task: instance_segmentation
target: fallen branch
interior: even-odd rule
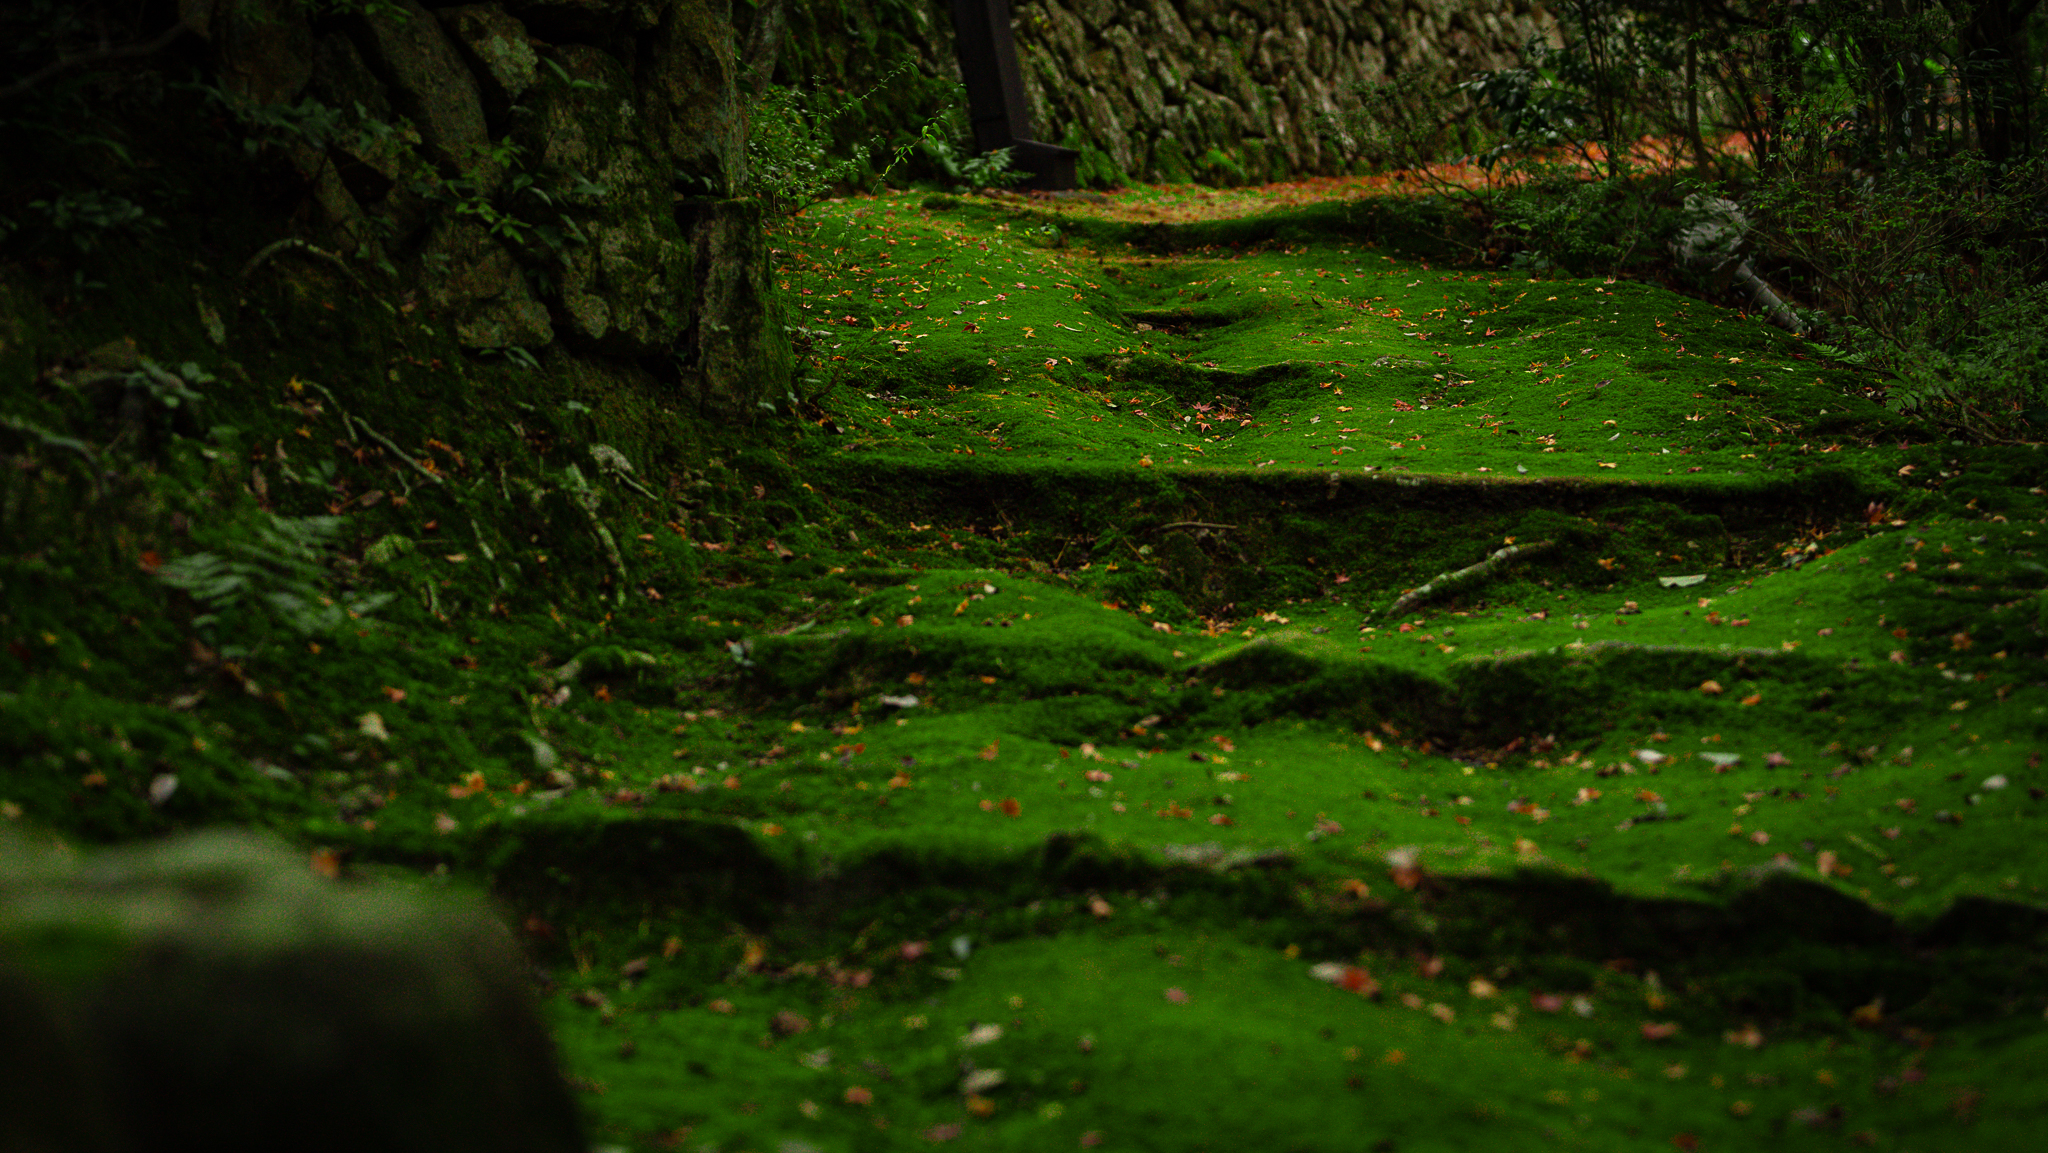
[[[60,58],[0,89],[0,100],[10,99],[26,92],[42,82],[71,68],[152,54],[166,47],[187,31],[187,24],[179,21],[150,41],[131,43]]]
[[[1387,616],[1398,616],[1414,606],[1452,586],[1459,585],[1490,575],[1494,570],[1512,560],[1548,550],[1555,544],[1550,539],[1522,545],[1507,546],[1496,551],[1482,561],[1454,572],[1441,573],[1426,584],[1402,595],[1387,611]]]
[[[1161,531],[1177,528],[1198,528],[1220,530],[1235,530],[1238,526],[1215,523],[1196,521],[1171,522],[1157,527]]]
[[[296,238],[285,238],[274,242],[261,249],[244,264],[239,273],[240,278],[245,279],[264,263],[279,254],[288,251],[295,251],[331,264],[352,279],[359,279],[341,256]]]

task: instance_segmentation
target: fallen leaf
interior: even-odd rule
[[[1019,817],[1021,813],[1021,804],[1016,798],[1012,797],[1001,801],[999,806],[1004,815],[1013,818]]]
[[[1711,679],[1701,683],[1699,687],[1699,691],[1704,694],[1711,695],[1717,695],[1724,691],[1722,686],[1716,681]]]
[[[1178,987],[1170,987],[1164,991],[1164,996],[1167,1001],[1174,1004],[1183,1004],[1189,1001],[1189,995]]]
[[[844,1091],[843,1100],[848,1104],[858,1106],[867,1106],[873,1101],[873,1093],[864,1087],[858,1086],[850,1086]]]
[[[1761,699],[1761,693],[1754,693],[1742,699],[1740,703],[1744,706],[1753,706],[1760,703]]]
[[[1675,1023],[1644,1022],[1640,1030],[1642,1038],[1649,1041],[1657,1041],[1664,1040],[1676,1035],[1679,1031],[1679,1026]]]

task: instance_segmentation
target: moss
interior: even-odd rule
[[[1455,262],[1443,206],[1171,188],[1087,201],[892,197],[821,204],[775,242],[810,396],[745,430],[698,411],[663,369],[552,350],[533,369],[458,349],[444,322],[312,262],[272,261],[249,282],[203,279],[209,301],[239,300],[215,348],[191,299],[183,240],[142,251],[116,291],[73,294],[66,274],[7,265],[0,529],[26,543],[0,564],[0,752],[22,767],[0,790],[11,818],[108,841],[220,821],[270,825],[363,871],[448,869],[495,882],[554,982],[557,1034],[608,1141],[867,1147],[952,1125],[988,1144],[1131,1140],[1313,1148],[1541,1140],[1545,1126],[1596,1142],[1821,1140],[1838,1103],[1844,1129],[1939,1143],[1963,1089],[1996,1091],[1971,1140],[2031,1115],[2033,1046],[2001,1014],[2040,1011],[2036,902],[2044,641],[2037,452],[1933,443],[1870,399],[1866,377],[1814,366],[1775,333],[1651,285],[1519,276]],[[326,596],[391,595],[381,608],[302,634],[257,589],[218,611],[150,574],[181,557],[256,541],[270,516],[342,518],[317,560]],[[134,381],[135,355],[210,373],[197,419]],[[1393,614],[1398,597],[1513,543],[1552,543]],[[1385,986],[1377,1002],[1309,978],[1311,963],[1360,964]],[[1006,1071],[969,1112],[959,1062]],[[1243,219],[1180,220],[1223,202],[1261,208]],[[133,334],[117,372],[85,354]],[[971,1052],[958,1038],[993,1022],[1005,1036]],[[1961,1039],[1922,1051],[1909,1027]],[[1848,1016],[1884,997],[1875,1031]]]

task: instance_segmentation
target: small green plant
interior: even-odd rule
[[[2048,263],[2048,230],[2035,207],[2048,195],[2048,161],[2035,159],[2001,170],[1980,154],[1968,153],[1934,164],[1900,165],[1881,173],[1824,168],[1791,170],[1751,194],[1764,243],[1802,272],[1809,293],[1821,307],[1818,335],[1846,356],[1894,375],[1887,402],[1969,435],[1986,438],[2016,435],[2044,406],[2039,310],[2048,298],[2040,277]]]
[[[1447,66],[1403,72],[1356,86],[1351,94],[1354,104],[1342,112],[1319,114],[1317,123],[1320,134],[1343,153],[1376,172],[1419,170],[1455,154],[1476,152],[1485,134],[1473,117],[1474,106],[1471,99],[1462,95]]]
[[[281,635],[302,638],[327,635],[389,603],[391,593],[337,598],[326,594],[331,541],[344,522],[340,517],[288,517],[265,513],[210,531],[212,548],[179,557],[157,568],[156,579],[191,596],[204,611],[191,623],[225,658],[243,660],[262,656]]]
[[[916,136],[890,149],[878,138],[846,155],[832,156],[834,122],[861,111],[912,65],[907,61],[881,76],[872,88],[838,101],[822,99],[815,92],[770,83],[753,109],[745,152],[746,161],[741,177],[726,190],[731,195],[758,197],[774,212],[792,215],[836,186],[883,180],[913,152],[936,141],[944,115],[934,117],[919,128]],[[876,168],[872,153],[884,149],[887,161]],[[985,162],[982,172],[995,172],[992,162]]]
[[[943,116],[923,130],[917,144],[918,150],[929,164],[951,185],[968,188],[1007,188],[1028,178],[1029,174],[1012,167],[1012,150],[1006,147],[978,155],[972,153],[971,146],[963,143],[969,136],[960,115],[955,112]]]
[[[64,240],[80,255],[95,253],[115,236],[151,230],[162,223],[140,206],[122,196],[97,189],[91,189],[31,201],[27,207],[43,216],[47,224],[45,236]],[[0,239],[5,237],[7,229],[0,229]]]

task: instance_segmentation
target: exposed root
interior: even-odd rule
[[[240,278],[246,279],[265,262],[286,251],[295,251],[332,265],[352,279],[359,279],[341,256],[295,238],[286,238],[274,242],[261,249],[244,264],[239,273]]]
[[[331,391],[318,383],[308,380],[301,380],[300,384],[317,391],[324,396],[342,418],[345,431],[353,427],[376,442],[413,470],[435,485],[445,485],[444,479],[423,467],[394,442],[373,428],[359,417],[350,417]],[[351,432],[350,440],[356,439]]]

